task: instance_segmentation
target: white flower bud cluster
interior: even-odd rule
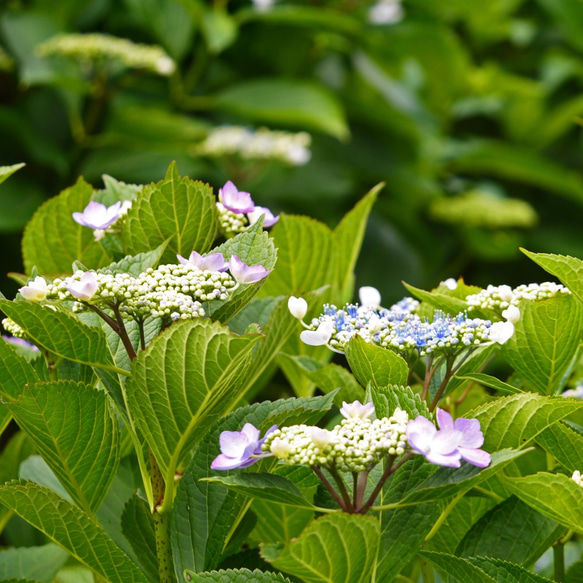
[[[266,128],[260,128],[254,131],[241,126],[227,126],[215,127],[203,142],[192,149],[192,154],[213,157],[229,155],[237,155],[244,159],[251,160],[277,160],[295,166],[305,165],[311,158],[309,147],[311,143],[311,136],[305,132],[293,133],[281,131],[273,131]]]
[[[237,284],[228,272],[203,271],[191,265],[160,265],[157,269],[150,268],[136,277],[123,273],[99,272],[95,274],[97,281],[97,290],[90,299],[91,304],[106,306],[117,305],[122,313],[137,320],[148,316],[166,318],[172,320],[204,317],[204,312],[201,302],[216,300],[228,300],[229,292]],[[69,290],[72,282],[79,282],[84,272],[78,270],[73,276],[63,279],[55,279],[53,283],[48,285],[47,299],[56,299],[61,301],[76,300]],[[79,310],[87,309],[78,301],[73,308]]]
[[[540,284],[535,283],[529,284],[523,284],[513,289],[507,285],[494,286],[490,285],[485,289],[476,294],[470,295],[466,298],[468,305],[468,310],[483,309],[492,310],[500,314],[511,305],[516,306],[523,300],[534,301],[547,299],[559,294],[571,294],[570,290],[563,285],[552,282],[544,282]]]
[[[26,339],[27,336],[24,330],[15,322],[9,318],[4,318],[1,323],[5,331],[9,332],[14,337]]]
[[[237,213],[231,211],[224,207],[223,203],[217,202],[216,204],[219,215],[220,232],[227,238],[231,238],[240,233],[246,231],[250,224],[245,214]]]
[[[147,70],[163,76],[169,76],[175,71],[176,65],[174,61],[161,47],[134,43],[128,40],[105,34],[94,33],[88,34],[59,34],[37,47],[37,54],[42,57],[53,55],[62,55],[83,62],[93,62],[105,60],[114,60],[120,62],[127,67]]]
[[[409,420],[407,413],[397,408],[391,417],[372,420],[368,418],[352,417],[344,420],[330,431],[313,426],[297,425],[278,429],[269,434],[262,446],[263,451],[272,453],[277,458],[289,465],[323,466],[341,471],[359,472],[370,470],[386,455],[402,455],[407,447],[406,436],[406,427]]]

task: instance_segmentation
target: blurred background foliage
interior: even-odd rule
[[[215,0],[5,0],[0,5],[0,165],[27,164],[0,187],[1,273],[21,269],[19,244],[22,229],[38,205],[83,176],[97,188],[103,188],[103,173],[133,184],[161,180],[170,160],[177,160],[180,173],[210,182],[216,189],[230,179],[271,210],[309,214],[333,226],[373,184],[387,182],[374,211],[358,268],[358,284],[379,286],[387,304],[403,295],[402,280],[428,289],[447,277],[463,275],[470,284],[522,283],[541,278],[536,266],[521,256],[518,248],[582,256],[583,177],[579,117],[583,112],[583,3],[579,0],[403,0],[277,0]],[[243,137],[212,145],[212,137],[231,126],[247,129]],[[12,285],[3,279],[2,289],[11,294]],[[263,128],[295,134],[271,134]]]

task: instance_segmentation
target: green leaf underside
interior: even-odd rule
[[[71,554],[81,562],[113,583],[148,583],[146,577],[138,568],[105,533],[102,528],[79,509],[47,489],[34,484],[20,481],[0,486],[0,502],[47,535],[52,540]]]
[[[3,583],[8,579],[12,578],[19,579],[33,579],[45,583],[50,583],[68,558],[68,554],[62,549],[54,544],[50,543],[43,546],[26,548],[26,547],[11,548],[4,550],[0,550],[0,579]]]
[[[311,523],[297,539],[284,546],[278,545],[264,545],[261,551],[263,557],[275,567],[306,582],[363,583],[370,581],[379,546],[379,523],[374,517],[335,513],[320,518]]]
[[[281,574],[270,572],[264,572],[257,569],[253,571],[246,569],[239,569],[235,570],[226,570],[196,573],[185,569],[185,573],[193,583],[202,582],[233,583],[290,583],[290,580]]]

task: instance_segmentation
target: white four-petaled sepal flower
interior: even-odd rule
[[[229,266],[221,253],[216,253],[205,256],[203,256],[195,251],[193,251],[187,260],[180,255],[177,255],[179,262],[184,265],[190,265],[199,269],[202,271],[208,271],[223,272],[227,270]]]
[[[247,217],[251,226],[262,216],[264,217],[263,227],[268,228],[273,226],[277,223],[279,219],[279,215],[275,216],[273,214],[268,208],[259,206],[255,206],[253,211],[247,213]]]
[[[266,269],[261,265],[256,265],[250,266],[246,264],[237,256],[232,256],[229,261],[229,270],[238,284],[248,284],[255,283],[263,279],[269,275],[270,271]]]
[[[88,271],[83,273],[80,280],[72,280],[65,286],[71,295],[77,299],[87,301],[93,297],[99,288],[99,282],[98,284],[96,273],[91,271]]]
[[[521,315],[520,310],[516,305],[510,305],[507,309],[502,312],[502,316],[509,322],[516,324],[519,320]]]
[[[491,325],[489,333],[489,338],[493,341],[502,344],[506,343],[510,339],[514,333],[514,324],[510,321],[503,322],[496,322]]]
[[[315,346],[326,345],[330,339],[334,330],[334,324],[328,320],[323,320],[316,330],[305,330],[301,332],[300,339],[307,345]]]
[[[219,191],[219,199],[225,208],[235,213],[250,213],[256,208],[251,197],[250,193],[239,191],[232,181],[228,181]]]
[[[381,301],[381,295],[379,291],[375,288],[371,286],[364,286],[359,289],[359,297],[361,306],[368,308],[375,309],[380,307]]]
[[[343,405],[339,412],[347,419],[354,418],[365,419],[369,418],[374,414],[375,410],[374,404],[371,402],[363,404],[358,400],[351,403],[347,403],[343,401]]]
[[[73,218],[78,224],[98,230],[105,230],[120,218],[121,214],[122,202],[119,201],[109,207],[95,201],[91,201],[82,212],[77,212],[73,213]]]
[[[288,301],[288,308],[293,317],[302,320],[307,312],[308,306],[307,301],[303,298],[299,297],[291,296]]]
[[[37,276],[34,280],[29,282],[28,285],[23,287],[19,289],[20,294],[26,299],[30,301],[42,301],[46,299],[47,293],[47,283],[45,279],[41,276]]]

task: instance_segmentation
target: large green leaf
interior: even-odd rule
[[[370,516],[349,515],[344,513],[335,513],[320,518],[311,523],[297,539],[285,545],[266,545],[262,547],[262,556],[275,567],[306,582],[363,583],[369,582],[375,565],[379,546],[380,533],[378,520]]]
[[[547,300],[521,303],[521,318],[515,325],[514,335],[502,346],[502,354],[530,387],[543,394],[555,394],[563,388],[575,363],[583,332],[583,306],[574,296],[559,295]]]
[[[394,385],[401,386],[406,385],[409,371],[406,361],[402,357],[390,350],[366,342],[360,336],[355,336],[349,342],[346,348],[346,358],[353,373],[359,382],[366,387],[370,381],[376,386],[383,386]]]
[[[192,460],[181,479],[171,517],[171,528],[175,570],[178,578],[185,568],[196,572],[217,568],[225,548],[232,536],[237,525],[242,519],[249,505],[246,498],[222,486],[200,479],[210,476],[225,476],[224,472],[210,470],[211,461],[220,453],[219,436],[222,431],[239,431],[245,423],[250,423],[264,431],[274,424],[283,425],[302,423],[316,423],[330,409],[332,402],[330,396],[283,400],[255,404],[237,409],[220,421],[214,429],[209,432],[193,453]],[[266,460],[249,469],[264,467],[273,460]]]
[[[126,252],[133,254],[150,251],[167,242],[167,246],[162,257],[163,261],[176,263],[176,253],[188,257],[193,250],[203,253],[209,250],[214,240],[218,226],[216,200],[209,186],[178,175],[176,164],[172,162],[163,181],[146,186],[134,202],[127,216],[127,222],[123,230],[122,237]]]
[[[187,570],[185,572],[189,579],[195,583],[200,582],[233,583],[290,583],[289,579],[278,573],[270,572],[263,572],[257,569],[253,571],[246,569],[238,569],[236,570],[225,570],[197,573]]]
[[[536,442],[558,461],[562,465],[570,472],[583,468],[583,436],[568,425],[562,422],[558,422],[551,425],[537,436]]]
[[[307,81],[280,79],[255,79],[232,86],[217,95],[216,104],[222,110],[251,120],[273,124],[284,124],[296,127],[321,131],[341,139],[346,139],[349,133],[343,109],[332,93],[320,85]]]
[[[500,398],[484,405],[472,411],[472,416],[479,420],[485,437],[483,448],[487,451],[496,451],[507,447],[522,448],[529,444],[532,439],[537,437],[541,432],[554,423],[583,408],[582,402],[560,397],[546,397],[531,393],[523,393]]]
[[[27,547],[12,548],[0,551],[0,580],[4,581],[10,578],[34,579],[43,583],[50,583],[68,558],[66,551],[51,543],[43,546],[27,548]]]
[[[75,506],[64,500],[48,489],[35,484],[19,481],[0,486],[0,503],[5,505],[45,534],[52,540],[67,551],[83,564],[90,568],[112,583],[148,583],[146,577],[130,559],[119,549],[98,524]]]
[[[127,374],[124,370],[119,369],[113,364],[103,331],[99,328],[84,325],[80,320],[63,312],[56,311],[32,302],[11,302],[7,300],[0,300],[0,309],[23,329],[35,344],[62,358],[115,372]]]
[[[504,476],[504,483],[517,497],[543,515],[560,524],[579,533],[583,532],[583,489],[565,475],[541,472],[530,476],[512,478],[508,476]]]
[[[497,559],[486,557],[475,557],[470,559],[473,564],[477,566],[499,583],[551,583],[551,580],[536,574],[519,565],[509,562]]]
[[[55,381],[50,383],[28,384],[16,401],[9,402],[8,406],[16,420],[77,504],[89,514],[93,513],[100,505],[116,473],[120,455],[120,438],[118,422],[114,415],[105,392],[97,390],[89,386],[69,381]]]
[[[562,255],[541,253],[533,253],[522,249],[523,253],[549,273],[555,276],[577,297],[583,302],[583,260],[576,258]]]
[[[77,260],[90,268],[97,268],[108,264],[110,260],[100,244],[96,243],[91,229],[77,224],[72,217],[73,212],[81,212],[91,200],[94,188],[80,178],[75,185],[67,189],[41,206],[36,212],[28,224],[23,235],[22,248],[25,269],[29,274],[35,265],[41,274],[53,274],[72,273],[72,263]]]
[[[456,550],[456,554],[465,557],[486,556],[528,566],[532,565],[556,540],[565,533],[565,529],[512,496],[488,512],[468,531]]]
[[[458,583],[466,583],[470,581],[473,583],[499,583],[496,579],[492,578],[478,567],[466,559],[442,553],[422,551],[422,556],[439,568],[451,578]]]
[[[175,470],[186,454],[204,435],[205,431],[220,417],[230,411],[240,398],[239,389],[244,383],[252,351],[260,336],[237,336],[221,325],[208,320],[179,322],[153,340],[147,350],[141,352],[133,363],[133,372],[126,385],[128,405],[140,430],[151,449],[166,479],[167,486],[174,483]]]

